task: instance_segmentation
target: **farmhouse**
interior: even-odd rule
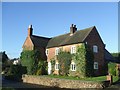
[[[77,46],[82,46],[80,45],[84,44],[88,45],[92,52],[93,52],[94,58],[94,65],[93,63],[94,72],[96,76],[101,75],[103,74],[103,70],[105,70],[106,61],[105,60],[105,54],[106,48],[105,50],[105,45],[102,40],[98,32],[96,27],[95,26],[91,27],[81,30],[77,30],[77,29],[76,25],[72,24],[70,27],[70,32],[69,32],[65,34],[50,38],[38,36],[33,35],[33,30],[32,25],[29,26],[28,31],[28,35],[23,45],[23,50],[39,50],[42,54],[42,58],[46,60],[47,60],[48,64],[48,74],[52,74],[52,70],[51,59],[53,59],[57,62],[55,62],[55,67],[54,74],[60,75],[59,74],[59,63],[56,59],[56,57],[59,53],[61,48],[64,51],[70,52],[71,54],[75,54],[77,49]],[[74,61],[75,60],[72,60],[70,69],[72,72],[76,72],[76,65]],[[106,70],[106,72],[104,74],[108,72]]]

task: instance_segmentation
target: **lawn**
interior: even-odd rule
[[[46,77],[54,78],[67,79],[72,80],[76,80],[89,81],[97,81],[97,82],[101,81],[105,81],[106,80],[106,76],[92,77],[87,78],[89,77],[86,78],[81,78],[69,76],[65,76],[55,75],[43,75]],[[113,82],[115,82],[119,79],[118,78],[117,76],[113,76]]]

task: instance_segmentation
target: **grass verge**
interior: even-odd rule
[[[106,80],[106,76],[92,77],[82,78],[69,76],[65,76],[55,75],[44,75],[44,77],[57,78],[63,79],[76,80],[89,81],[97,81],[97,82],[101,81],[105,81]],[[119,78],[117,76],[113,76],[113,82],[116,82]]]

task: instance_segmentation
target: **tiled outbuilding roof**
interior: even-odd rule
[[[31,35],[30,37],[34,45],[34,46],[39,47],[46,47],[48,43],[48,41],[52,38],[48,38],[39,36]]]

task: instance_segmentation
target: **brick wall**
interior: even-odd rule
[[[48,63],[51,59],[55,58],[55,49],[58,47],[52,47],[54,48],[49,48],[49,53],[47,57],[47,58]],[[69,51],[70,53],[71,47],[71,46],[75,46],[78,47],[76,46],[81,45],[81,43],[77,43],[79,44],[66,45],[67,46],[61,46],[58,48],[62,48],[63,51],[67,51],[68,52]]]
[[[104,71],[103,65],[104,67],[104,54],[105,46],[101,39],[101,38],[98,33],[96,29],[97,28],[93,28],[93,29],[90,34],[89,34],[85,40],[86,43],[87,41],[87,43],[90,47],[93,52],[93,45],[97,45],[98,47],[98,53],[94,53],[94,61],[97,61],[99,66],[97,71],[96,69],[95,71],[96,75],[100,75],[102,72],[102,68]]]
[[[31,37],[27,37],[24,43],[22,48],[24,49],[22,50],[33,50],[34,48],[34,46],[30,38]]]

